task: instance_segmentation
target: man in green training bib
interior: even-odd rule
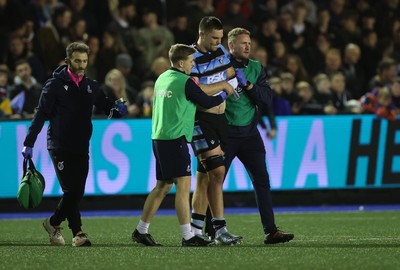
[[[176,185],[175,206],[182,234],[182,246],[212,246],[215,242],[192,232],[190,224],[190,200],[191,160],[187,143],[192,141],[194,130],[194,121],[197,104],[205,108],[210,108],[221,104],[233,91],[233,87],[224,80],[214,87],[215,93],[222,92],[215,96],[209,96],[202,91],[196,79],[190,77],[189,75],[194,65],[194,57],[195,49],[189,46],[181,44],[174,44],[169,51],[169,57],[172,67],[159,76],[155,84],[152,123],[153,152],[156,160],[156,174],[157,180],[156,187],[151,191],[146,200],[140,221],[132,234],[133,241],[149,246],[160,246],[148,232],[150,223],[163,200],[174,184]]]

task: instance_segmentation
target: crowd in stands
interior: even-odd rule
[[[32,117],[43,85],[56,67],[64,63],[66,45],[73,41],[84,41],[90,46],[90,53],[87,75],[101,84],[104,91],[112,98],[124,98],[127,102],[130,117],[150,117],[154,82],[161,73],[169,68],[168,51],[173,43],[193,44],[197,38],[199,21],[203,16],[212,15],[219,17],[224,24],[225,34],[234,27],[244,27],[252,32],[252,48],[251,57],[263,63],[273,91],[272,114],[277,115],[321,115],[374,113],[378,116],[393,120],[400,111],[400,0],[392,0],[218,0],[61,0],[0,0],[0,119],[26,119]]]

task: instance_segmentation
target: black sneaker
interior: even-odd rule
[[[215,245],[215,242],[207,237],[205,237],[201,235],[196,235],[188,240],[182,239],[182,246],[194,247],[199,246],[197,247],[204,246],[211,246]]]
[[[143,234],[139,233],[137,229],[136,228],[132,234],[132,240],[135,242],[140,243],[146,246],[162,246],[162,245],[156,242],[150,234]]]
[[[275,231],[275,232],[265,235],[264,243],[267,244],[272,244],[288,242],[294,238],[294,234],[290,233],[286,233],[282,231],[278,230]]]

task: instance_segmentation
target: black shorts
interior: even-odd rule
[[[173,178],[185,176],[191,176],[191,160],[186,140],[184,136],[174,140],[153,140],[152,143],[153,147],[153,151],[156,161],[156,176],[157,180],[168,181]]]
[[[227,135],[227,122],[225,114],[216,114],[198,111],[197,110],[195,120],[195,124],[193,137],[191,145],[196,156],[202,153],[213,149],[221,145],[222,148],[222,142],[226,141]]]

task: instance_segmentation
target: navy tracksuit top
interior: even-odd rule
[[[81,80],[78,87],[72,80],[67,72],[67,66],[59,66],[53,73],[53,76],[44,84],[38,106],[24,143],[25,146],[33,147],[37,137],[41,130],[46,120],[49,120],[49,125],[47,133],[47,148],[50,150],[62,150],[80,154],[84,154],[89,152],[89,143],[92,133],[92,124],[91,120],[92,116],[93,106],[95,106],[108,115],[114,103],[105,96],[104,92],[100,90],[97,82],[86,77]],[[116,118],[120,116],[116,111],[115,113]]]

